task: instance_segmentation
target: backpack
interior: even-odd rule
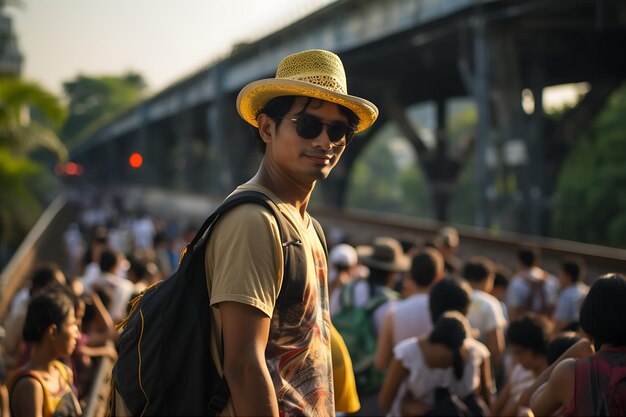
[[[123,328],[118,343],[118,359],[112,372],[112,389],[120,394],[132,415],[181,415],[189,416],[218,415],[225,407],[231,395],[225,378],[219,376],[210,354],[211,307],[205,279],[205,251],[212,227],[222,214],[237,205],[248,203],[258,204],[270,210],[276,218],[280,232],[285,262],[283,288],[289,284],[289,279],[306,264],[306,257],[293,228],[270,198],[256,191],[243,191],[230,196],[212,213],[183,251],[178,270],[169,278],[147,289],[131,301],[131,311],[128,316],[119,326]],[[326,251],[326,244],[320,224],[312,218],[313,224]],[[112,392],[109,407],[109,414],[113,414],[115,407],[115,392]]]
[[[625,349],[621,348],[614,348],[606,351],[601,351],[590,357],[580,359],[576,361],[575,369],[577,384],[579,380],[583,381],[576,390],[575,394],[579,400],[577,406],[586,408],[573,410],[578,414],[582,412],[600,416],[626,416],[626,365],[624,361]],[[604,358],[598,355],[603,354]]]
[[[614,368],[611,374],[611,378],[609,383],[608,394],[606,400],[606,410],[608,411],[607,415],[614,416],[626,416],[626,366],[623,366]]]
[[[359,394],[370,394],[378,392],[384,379],[384,373],[376,370],[374,366],[374,361],[377,342],[377,336],[372,317],[373,312],[384,303],[400,298],[397,293],[389,289],[385,288],[381,294],[374,295],[372,285],[368,282],[370,290],[370,298],[365,306],[359,307],[354,305],[355,288],[359,280],[355,280],[342,287],[340,294],[341,311],[332,317],[333,324],[343,338],[351,358],[357,387]]]
[[[547,271],[543,271],[542,279],[531,279],[525,272],[522,276],[522,278],[526,284],[530,287],[530,294],[529,294],[525,304],[525,311],[533,311],[541,315],[551,318],[554,312],[554,307],[550,305],[545,293],[545,286],[548,275]],[[540,300],[540,306],[538,310],[533,309],[533,302],[536,298]]]

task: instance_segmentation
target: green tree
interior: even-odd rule
[[[67,150],[54,132],[62,123],[65,116],[65,109],[56,97],[36,84],[11,77],[0,79],[0,191],[0,245],[4,246],[17,243],[34,222],[42,210],[40,203],[42,184],[50,184],[51,172],[41,163],[32,158],[32,151],[42,148],[52,152],[58,161],[67,160]]]
[[[626,170],[623,165],[626,160],[626,100],[626,83],[613,94],[604,110],[595,121],[589,133],[583,135],[565,162],[557,183],[554,216],[554,229],[558,237],[599,244],[626,248],[626,195],[623,191],[626,183]]]
[[[393,138],[393,131],[387,125],[372,142],[366,148],[353,166],[350,178],[349,193],[347,197],[347,206],[362,209],[386,212],[397,212],[401,202],[401,194],[397,182],[399,171],[392,152],[389,146]]]
[[[130,72],[121,76],[93,76],[79,75],[74,79],[63,83],[64,91],[69,100],[69,115],[61,133],[63,140],[71,147],[77,145],[94,133],[98,128],[121,112],[133,106],[144,98],[146,84],[142,76],[136,73]]]

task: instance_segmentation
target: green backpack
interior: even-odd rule
[[[377,340],[377,336],[372,317],[373,312],[380,306],[386,302],[399,299],[399,295],[393,290],[384,287],[382,294],[374,295],[372,284],[367,283],[370,289],[370,298],[366,305],[358,307],[354,305],[355,289],[359,279],[345,285],[340,291],[340,301],[341,311],[332,317],[333,324],[340,333],[344,340],[351,357],[358,392],[362,395],[376,393],[380,390],[385,374],[375,369],[374,362]]]

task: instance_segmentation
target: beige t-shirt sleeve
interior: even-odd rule
[[[207,285],[210,292],[211,306],[217,306],[220,302],[233,301],[252,306],[259,309],[271,318],[282,281],[282,250],[279,231],[276,220],[271,212],[256,204],[243,204],[228,211],[215,225],[208,243],[206,260],[207,274]]]

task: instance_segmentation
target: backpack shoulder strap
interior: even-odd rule
[[[341,311],[345,311],[354,307],[355,293],[356,289],[356,285],[360,280],[352,280],[343,286],[340,291],[340,303]]]
[[[381,293],[374,296],[369,300],[366,306],[366,310],[368,314],[372,313],[379,307],[383,304],[389,301],[393,301],[399,298],[397,293],[392,290],[387,288],[383,288]]]
[[[285,224],[286,220],[275,203],[266,195],[257,191],[248,190],[233,194],[225,199],[204,222],[192,240],[187,246],[194,249],[202,240],[207,238],[211,227],[218,219],[218,218],[229,210],[241,204],[258,204],[268,209],[276,218],[281,235],[281,240],[283,239],[285,231]]]
[[[190,243],[186,247],[181,260],[181,268],[190,263],[191,253],[196,252],[197,248],[205,249],[203,243],[208,241],[212,227],[220,216],[236,206],[244,204],[257,204],[269,210],[276,219],[279,230],[283,251],[283,257],[285,264],[285,268],[289,267],[286,247],[289,241],[287,220],[278,207],[268,196],[260,192],[254,191],[244,191],[233,194],[225,199],[204,222]],[[211,395],[208,406],[209,415],[219,415],[226,406],[230,396],[230,390],[226,379],[223,375]]]
[[[618,413],[623,416],[626,412],[626,366],[622,365],[612,369],[607,395],[610,406],[609,412]]]
[[[526,303],[526,310],[532,310],[533,302],[536,296],[540,301],[540,312],[545,313],[548,307],[547,302],[544,291],[545,281],[547,274],[543,271],[544,276],[540,279],[532,279],[527,271],[520,276],[526,283],[530,287],[530,292],[527,298]]]
[[[320,224],[315,218],[311,217],[310,216],[311,221],[323,247],[326,256],[328,259],[328,248],[327,243],[324,232],[321,225]]]

